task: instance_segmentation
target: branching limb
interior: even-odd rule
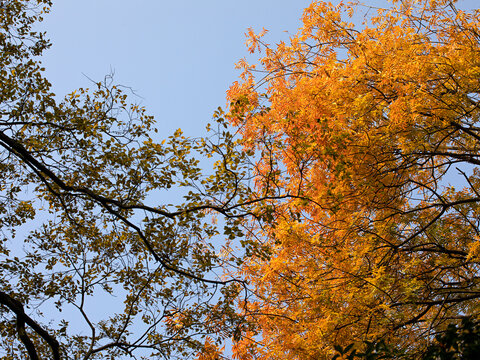
[[[0,304],[3,304],[13,312],[14,312],[17,318],[17,331],[20,339],[28,351],[31,360],[38,360],[39,358],[37,352],[33,343],[25,331],[25,324],[29,325],[37,334],[45,340],[52,350],[53,360],[60,360],[59,342],[53,337],[36,322],[25,313],[22,303],[12,297],[4,292],[0,291]]]

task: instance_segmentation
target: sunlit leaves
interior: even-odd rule
[[[257,68],[241,61],[242,80],[231,87],[228,94],[231,105],[227,116],[243,135],[245,148],[257,150],[256,185],[259,194],[279,188],[293,197],[286,202],[273,204],[273,211],[248,233],[253,242],[260,242],[271,250],[252,254],[241,269],[255,285],[256,297],[250,298],[249,313],[262,336],[262,341],[242,339],[235,348],[239,358],[280,359],[327,358],[334,355],[334,344],[344,349],[354,343],[358,353],[365,352],[365,341],[384,340],[399,351],[422,352],[436,333],[463,314],[478,316],[479,283],[478,272],[478,207],[479,93],[478,70],[480,65],[479,12],[463,12],[447,1],[394,1],[389,9],[374,10],[367,7],[314,1],[304,12],[302,29],[288,41],[272,46],[264,43],[251,31],[249,51],[261,47],[264,51]],[[349,17],[366,9],[368,14],[362,27],[351,24]],[[264,76],[256,76],[259,69]]]

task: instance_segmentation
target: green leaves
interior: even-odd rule
[[[156,124],[144,108],[132,102],[125,88],[115,84],[111,75],[87,89],[78,89],[57,102],[37,58],[49,45],[43,34],[33,31],[33,27],[50,5],[50,1],[7,1],[0,5],[0,114],[0,229],[4,238],[0,244],[0,291],[31,307],[29,314],[37,321],[38,327],[27,327],[22,342],[17,340],[19,333],[11,323],[21,320],[21,314],[1,308],[0,330],[4,359],[26,358],[25,347],[30,348],[29,338],[40,358],[50,358],[54,350],[40,333],[45,332],[59,341],[62,357],[87,359],[143,357],[154,358],[183,358],[197,351],[209,333],[217,343],[229,337],[245,320],[234,311],[242,279],[233,278],[225,269],[242,254],[229,255],[238,238],[244,238],[242,219],[251,215],[258,202],[250,188],[251,151],[241,149],[236,135],[229,132],[220,107],[215,113],[209,137],[193,139],[185,137],[180,129],[164,140],[158,140]],[[108,304],[100,311],[94,307],[99,303]]]

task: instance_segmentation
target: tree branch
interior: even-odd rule
[[[20,339],[28,351],[31,360],[39,360],[37,352],[33,343],[30,339],[25,331],[25,323],[31,327],[38,335],[44,339],[51,348],[54,360],[60,360],[59,342],[53,337],[36,322],[25,313],[22,303],[4,292],[0,291],[0,304],[4,305],[17,315],[17,332]]]

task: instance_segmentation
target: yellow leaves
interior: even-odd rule
[[[29,201],[20,201],[15,210],[16,213],[19,217],[27,219],[33,219],[35,216],[35,210],[31,202]]]
[[[221,347],[221,348],[216,345],[213,341],[211,337],[207,336],[205,340],[205,342],[202,351],[197,355],[196,360],[216,360],[220,359],[225,349],[225,346]]]
[[[255,347],[255,339],[254,341],[255,334],[252,332],[246,332],[241,339],[233,343],[232,349],[233,355],[232,354],[233,359],[244,360],[262,359],[260,354]]]
[[[476,240],[469,244],[469,249],[467,257],[467,261],[472,261],[477,262],[480,258],[480,239],[477,238]]]
[[[252,28],[248,28],[246,33],[245,36],[247,37],[246,44],[247,48],[250,53],[254,53],[256,51],[261,51],[261,46],[260,39],[269,31],[264,28],[262,28],[262,30],[259,34],[255,34]]]
[[[344,13],[351,17],[356,7],[315,1],[304,11],[302,29],[289,41],[267,49],[261,65],[269,73],[265,78],[266,107],[259,105],[260,94],[252,86],[252,73],[231,88],[236,100],[245,99],[244,107],[231,104],[236,116],[232,123],[239,127],[245,142],[262,150],[256,169],[256,185],[259,191],[275,186],[289,194],[300,195],[312,201],[304,203],[291,198],[276,209],[275,225],[266,225],[259,234],[273,252],[269,259],[254,258],[242,271],[249,274],[261,299],[255,306],[296,320],[300,323],[287,328],[281,319],[265,317],[259,320],[260,328],[271,336],[264,349],[287,349],[274,354],[280,358],[304,358],[301,348],[313,357],[326,354],[329,341],[350,342],[369,336],[388,336],[402,344],[414,339],[417,331],[409,326],[396,333],[392,324],[407,321],[423,310],[416,302],[429,303],[431,295],[442,299],[442,284],[466,281],[468,271],[462,267],[479,258],[480,246],[473,234],[478,233],[478,177],[468,177],[469,186],[462,191],[446,188],[443,180],[460,161],[470,169],[477,165],[478,147],[478,77],[480,46],[472,28],[478,27],[478,15],[455,12],[445,1],[396,1],[394,6],[367,20],[364,27],[356,29],[341,20]],[[455,316],[454,309],[448,314],[431,309],[420,320],[434,327],[436,318]],[[280,176],[271,176],[280,169]]]

